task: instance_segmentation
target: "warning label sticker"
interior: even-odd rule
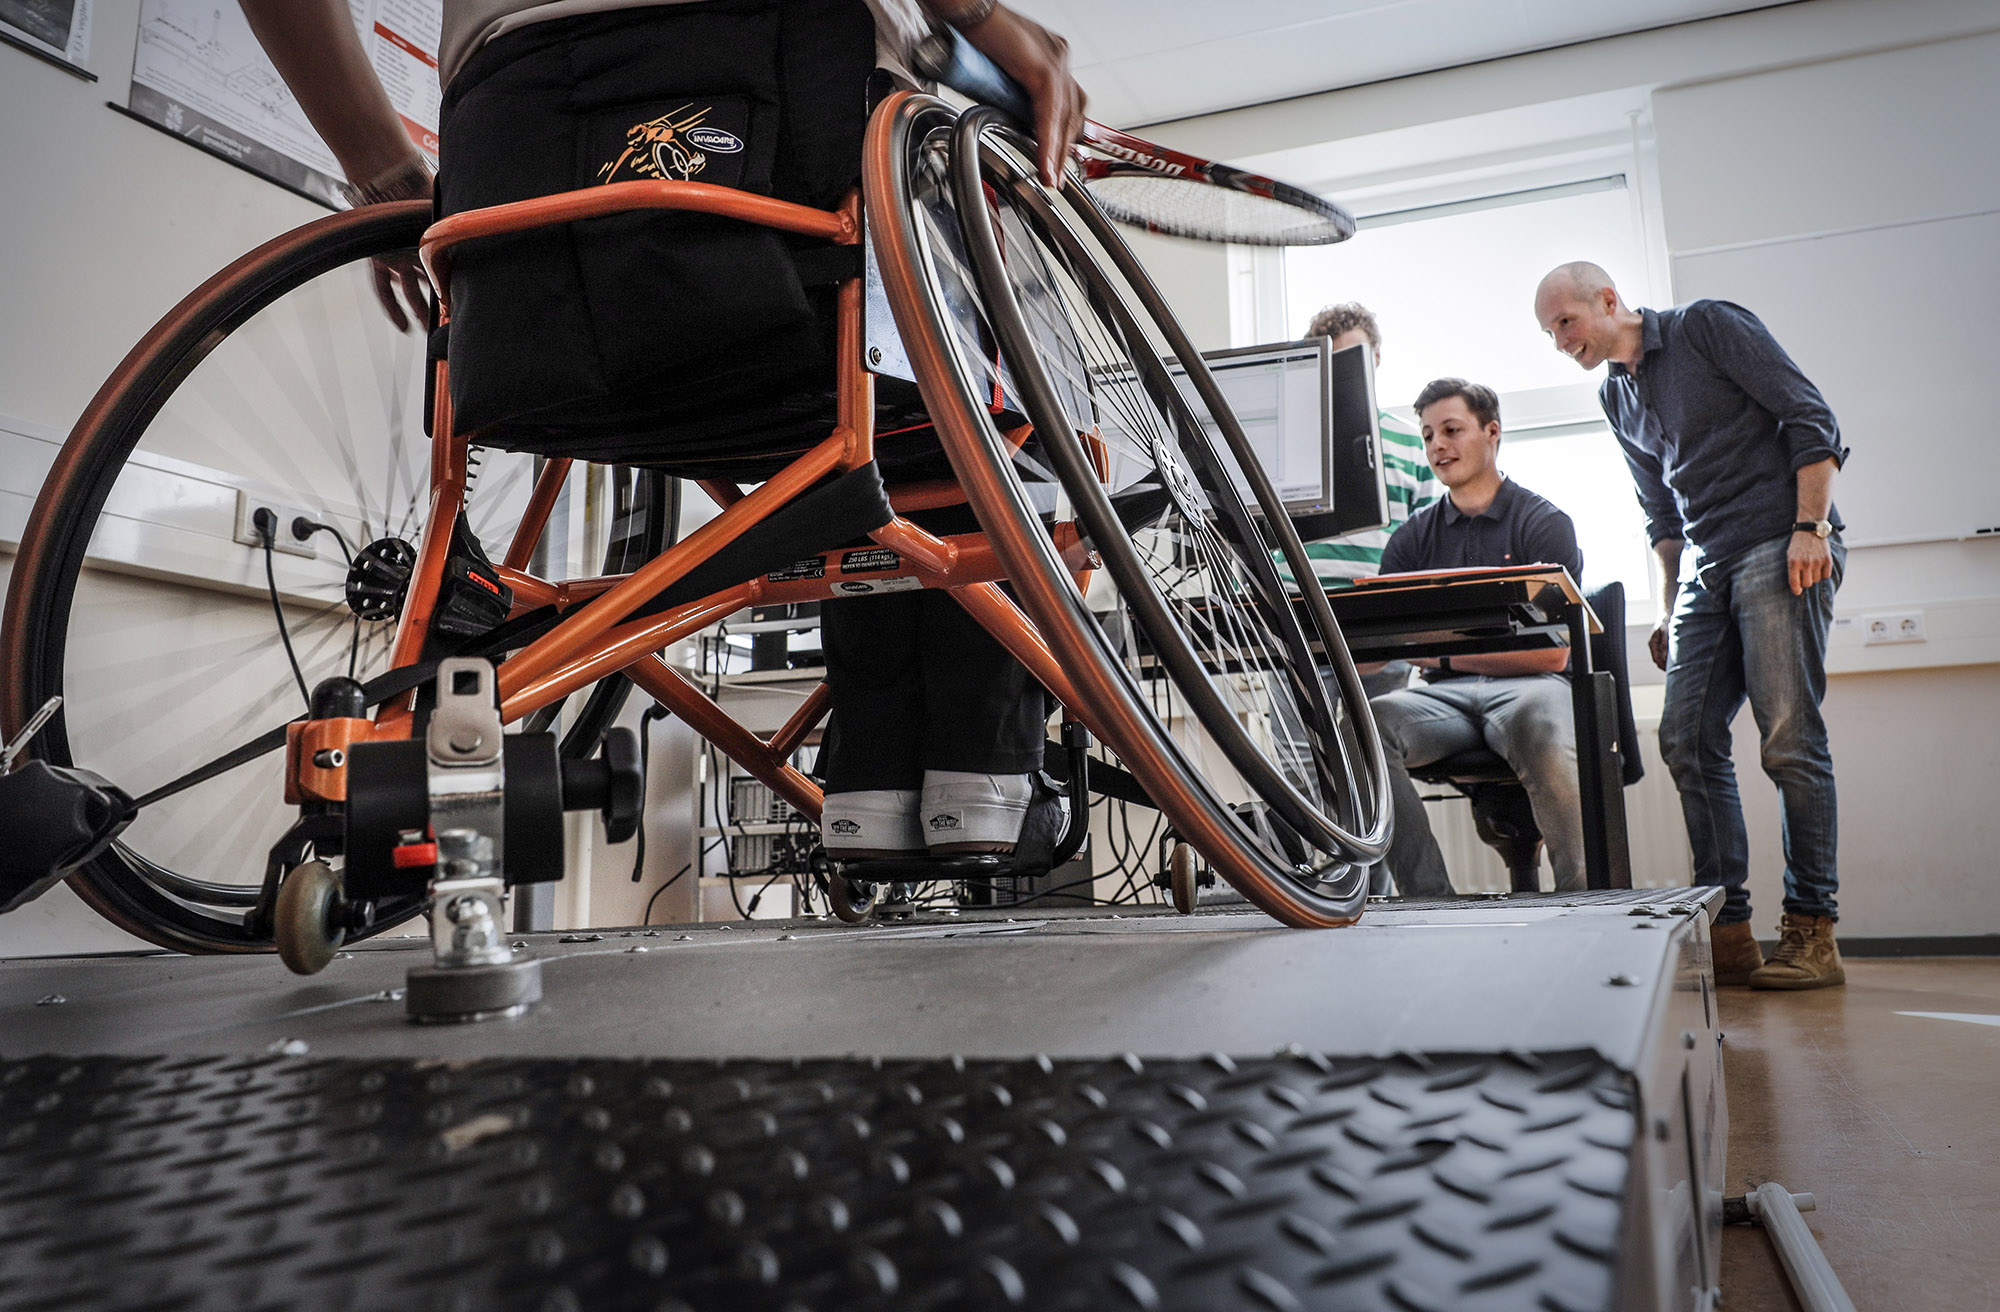
[[[825,559],[817,556],[795,562],[791,565],[770,573],[767,577],[770,582],[786,582],[803,580],[820,579],[825,577]]]
[[[841,580],[832,585],[836,594],[855,596],[920,590],[923,585],[919,578],[912,576],[897,577],[862,580]]]
[[[899,554],[891,549],[879,547],[846,551],[843,555],[840,568],[842,573],[856,573],[877,572],[897,569],[900,564]]]

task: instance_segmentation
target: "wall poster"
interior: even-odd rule
[[[291,189],[338,209],[345,206],[338,190],[341,171],[263,52],[235,0],[143,0],[128,109],[132,114]],[[442,0],[347,0],[358,34],[412,140],[435,161],[440,90],[435,56],[440,36]],[[0,13],[9,4],[23,0],[0,0]]]
[[[91,0],[0,0],[0,33],[31,50],[81,68],[88,51],[91,20]]]

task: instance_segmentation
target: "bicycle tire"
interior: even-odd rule
[[[1252,829],[1194,763],[1132,681],[1040,527],[1046,508],[1036,503],[1014,469],[1015,450],[1001,439],[986,402],[999,385],[1020,396],[1046,446],[1065,423],[1034,399],[1034,364],[996,321],[969,331],[962,318],[964,297],[943,283],[965,280],[962,270],[943,278],[936,257],[944,226],[920,211],[915,194],[919,150],[935,150],[939,134],[952,131],[956,113],[932,98],[910,95],[885,107],[871,131],[867,160],[869,217],[898,326],[955,470],[1027,610],[1073,681],[1083,705],[1076,708],[1136,776],[1168,819],[1225,877],[1268,913],[1287,924],[1325,927],[1353,922],[1366,900],[1365,865],[1386,845],[1389,822],[1372,718],[1358,721],[1361,755],[1376,754],[1364,780],[1372,805],[1360,806],[1352,753],[1342,752],[1350,811],[1362,833],[1320,815],[1318,828],[1338,850],[1326,861],[1302,866],[1293,852]],[[1321,626],[1344,684],[1366,706],[1328,611]],[[983,212],[968,212],[961,190],[955,223],[968,229],[961,243],[976,250]],[[987,341],[1000,341],[1000,362],[985,366]],[[1293,535],[1292,559],[1304,558]]]
[[[31,514],[10,580],[0,651],[0,719],[15,727],[50,695],[63,692],[67,702],[34,743],[34,754],[59,766],[80,763],[73,730],[93,709],[71,684],[69,652],[94,531],[110,521],[106,503],[127,471],[173,464],[174,456],[134,464],[154,426],[181,423],[170,407],[207,365],[224,364],[245,327],[295,293],[317,294],[320,280],[385,253],[412,248],[432,218],[429,203],[414,201],[355,209],[310,223],[250,251],[187,296],[140,340],[94,397],[57,456]],[[138,824],[119,843],[72,874],[69,883],[86,904],[123,929],[160,946],[190,952],[268,951],[272,940],[245,927],[243,911],[254,898],[253,878],[209,879],[149,858],[133,838]],[[568,754],[587,753],[621,708],[626,689],[605,679],[584,697],[563,741]],[[138,792],[164,780],[138,777],[123,760],[99,763]],[[217,815],[217,826],[273,826],[278,819],[262,813],[245,818]],[[668,527],[661,516],[638,546],[641,554],[656,553]],[[199,745],[202,758],[254,736],[255,731]],[[301,711],[294,695],[290,708],[259,721],[259,730],[281,723]],[[411,381],[398,372],[382,387],[392,402]],[[90,576],[113,588],[126,586],[119,571],[94,570]],[[267,596],[259,602],[271,645],[277,640]],[[253,766],[277,780],[276,761],[266,756]],[[420,337],[394,348],[423,357]],[[409,422],[409,406],[396,400],[398,422]],[[370,933],[388,928],[414,911],[372,926]],[[342,287],[366,276],[360,269],[340,280]],[[528,458],[507,456],[510,475]],[[306,617],[318,623],[334,610],[328,607]],[[217,593],[218,610],[237,603]],[[380,524],[390,527],[386,496]],[[646,474],[657,493],[665,480]]]

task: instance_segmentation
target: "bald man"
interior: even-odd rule
[[[1534,313],[1557,347],[1586,370],[1610,362],[1599,398],[1627,459],[1665,579],[1661,617],[1647,646],[1668,677],[1659,744],[1680,794],[1698,882],[1727,890],[1713,935],[1716,982],[1761,988],[1808,989],[1845,983],[1834,931],[1837,891],[1835,782],[1822,711],[1826,641],[1846,553],[1831,485],[1847,454],[1825,399],[1750,311],[1728,302],[1704,299],[1663,311],[1628,308],[1603,268],[1580,261],[1550,271],[1538,288]],[[1762,768],[1780,790],[1786,871],[1779,948],[1764,961],[1750,926],[1747,838],[1732,759],[1731,722],[1747,698],[1760,731]]]

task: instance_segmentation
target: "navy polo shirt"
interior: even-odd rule
[[[1601,403],[1625,455],[1645,517],[1649,543],[1683,538],[1695,548],[1703,564],[1726,560],[1771,539],[1788,535],[1797,517],[1796,470],[1829,458],[1846,461],[1838,426],[1823,397],[1750,310],[1723,300],[1699,300],[1665,311],[1642,309],[1642,356],[1632,371],[1613,361],[1600,391]],[[1837,508],[1828,516],[1839,525]]]
[[[1391,537],[1382,557],[1382,573],[1457,568],[1542,564],[1562,564],[1581,587],[1583,560],[1571,518],[1550,501],[1504,478],[1491,504],[1476,516],[1463,513],[1448,495],[1417,512]]]

